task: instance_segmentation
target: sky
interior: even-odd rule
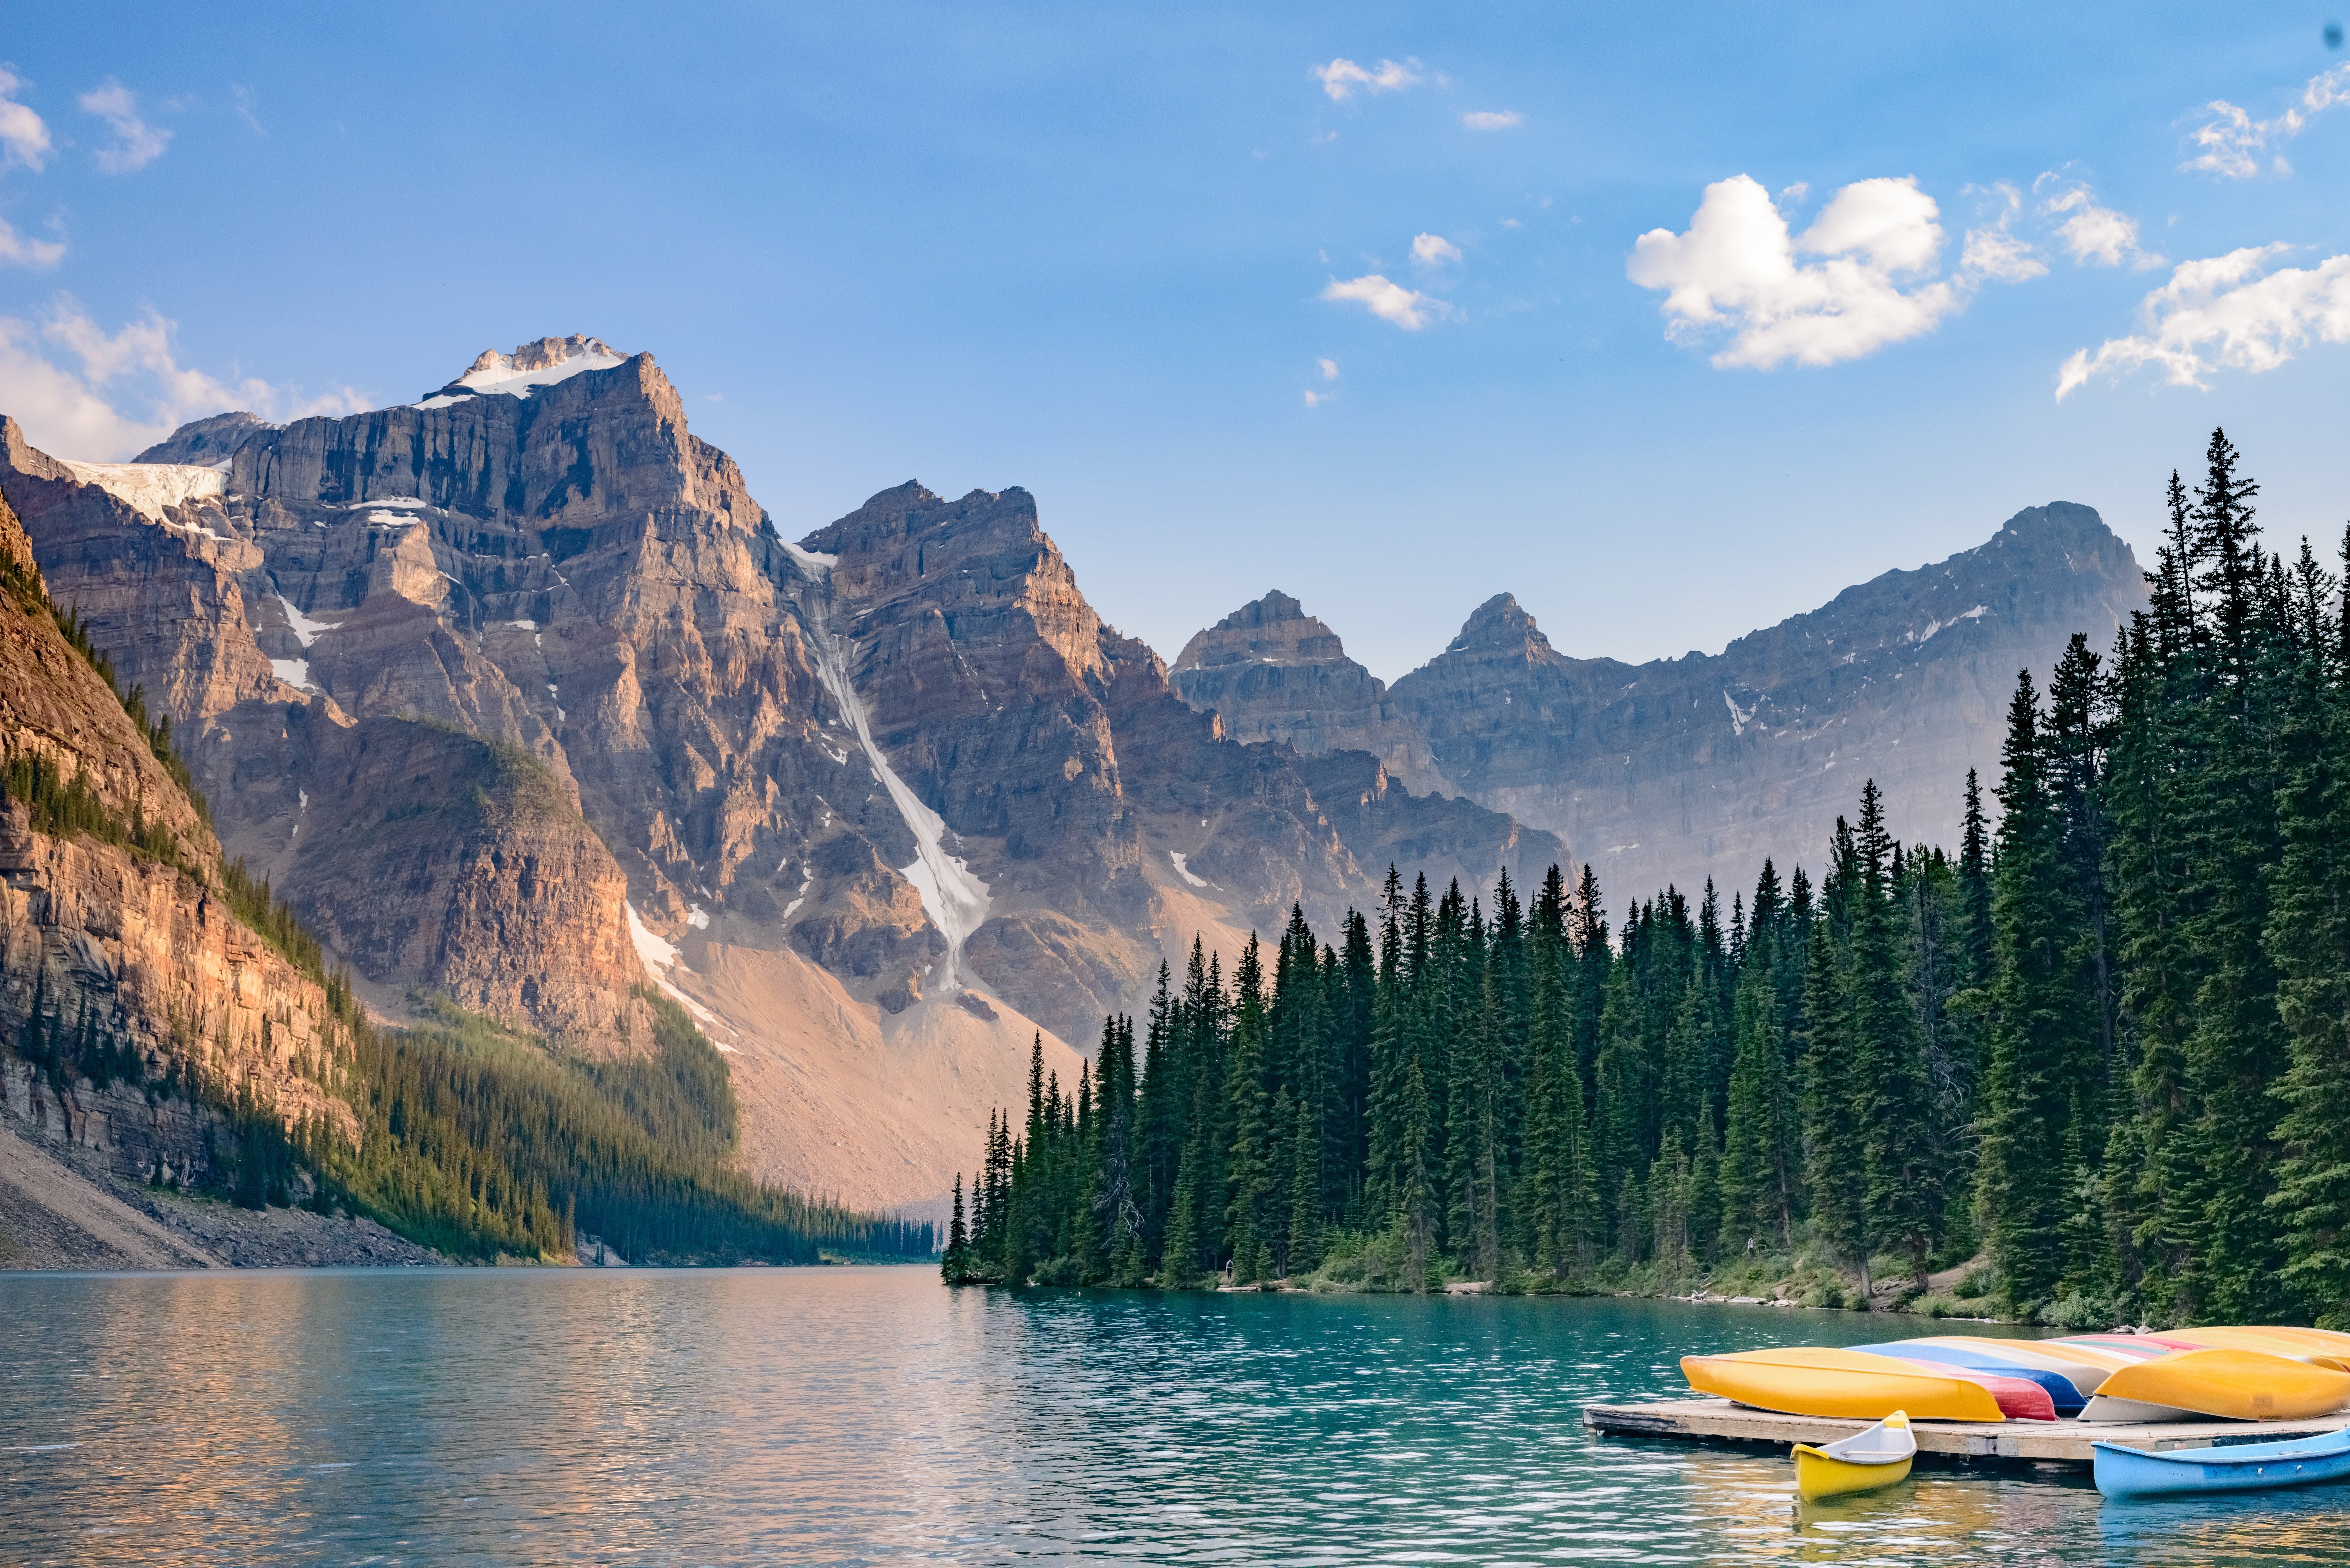
[[[1868,577],[1981,544],[2016,510],[2061,499],[2092,504],[2149,559],[2165,483],[2224,424],[2259,482],[2271,543],[2338,545],[2350,509],[2350,0],[2287,5],[1797,6],[490,5],[45,6],[8,0],[0,56],[0,408],[58,456],[121,459],[182,421],[239,406],[277,420],[414,401],[488,348],[577,331],[652,354],[790,538],[911,477],[944,494],[1025,486],[1097,609],[1172,659],[1191,633],[1274,587],[1297,596],[1387,680],[1434,656],[1492,594],[1513,592],[1563,652],[1639,659],[1711,650]]]

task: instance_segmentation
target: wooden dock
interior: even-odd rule
[[[1963,1464],[2034,1463],[2087,1465],[2093,1460],[2092,1442],[2106,1441],[2157,1451],[2207,1444],[2268,1440],[2334,1431],[2350,1424],[2350,1415],[2337,1414],[2308,1421],[2230,1421],[2085,1425],[2075,1420],[1972,1423],[1916,1421],[1911,1424],[1921,1456]],[[1584,1407],[1586,1427],[1603,1435],[1784,1447],[1794,1442],[1825,1443],[1864,1430],[1868,1421],[1793,1416],[1746,1407],[1721,1398],[1689,1398],[1633,1405],[1596,1405]]]

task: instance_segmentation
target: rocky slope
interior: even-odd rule
[[[1898,836],[1955,845],[1967,768],[1995,777],[2006,704],[2022,667],[2043,679],[2075,630],[2102,649],[2146,594],[2131,551],[2090,508],[2060,502],[2016,514],[1986,545],[1915,571],[1889,571],[1812,612],[1737,639],[1722,652],[1635,665],[1560,655],[1511,596],[1501,594],[1473,612],[1453,644],[1366,707],[1378,684],[1285,596],[1271,595],[1194,639],[1177,682],[1196,707],[1214,709],[1238,730],[1316,751],[1333,732],[1391,756],[1428,755],[1438,787],[1585,846],[1611,897],[1641,897],[1671,883],[1693,891],[1710,875],[1728,886],[1750,883],[1763,857],[1816,865],[1836,815],[1850,813],[1863,779],[1878,780]],[[1324,718],[1300,694],[1333,694],[1337,706]]]

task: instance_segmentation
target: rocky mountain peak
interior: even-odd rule
[[[1448,792],[1419,729],[1392,708],[1384,684],[1346,654],[1340,638],[1294,597],[1275,588],[1191,638],[1168,677],[1177,692],[1193,710],[1215,714],[1224,732],[1239,741],[1287,742],[1307,756],[1337,752],[1366,752],[1409,789],[1423,795]]]
[[[1291,664],[1346,660],[1342,641],[1326,623],[1306,614],[1299,600],[1275,588],[1222,619],[1213,627],[1194,635],[1176,660],[1177,670],[1249,662]]]
[[[1522,658],[1530,663],[1558,658],[1534,620],[1508,592],[1497,594],[1476,608],[1464,623],[1461,633],[1439,659],[1464,653]]]

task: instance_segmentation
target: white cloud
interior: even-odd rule
[[[2051,218],[2068,213],[2056,228],[2075,265],[2112,266],[2126,264],[2140,270],[2163,265],[2164,257],[2141,247],[2137,221],[2116,210],[2098,205],[2088,185],[2067,182],[2056,171],[2043,172],[2033,182],[2034,193],[2054,191],[2042,201],[2039,211]]]
[[[55,265],[64,255],[66,248],[63,243],[33,240],[21,235],[4,219],[0,219],[0,263],[19,265],[36,270]]]
[[[1727,331],[1731,341],[1711,358],[1715,366],[1768,369],[1789,362],[1823,366],[1866,356],[1887,345],[1926,333],[1965,306],[1981,281],[2032,275],[1999,227],[1968,235],[1972,256],[1948,278],[1933,278],[1943,238],[1936,203],[1909,177],[1863,180],[1838,190],[1806,232],[1795,237],[1761,183],[1743,174],[1708,186],[1687,234],[1659,228],[1640,236],[1626,268],[1631,282],[1668,292],[1661,308],[1674,341],[1691,341]]]
[[[1412,254],[1415,260],[1424,265],[1437,265],[1447,262],[1461,262],[1463,254],[1457,246],[1438,234],[1423,233],[1416,236],[1412,244]]]
[[[37,113],[26,105],[14,101],[14,96],[27,84],[9,67],[0,63],[0,168],[16,163],[38,173],[54,148],[47,128]]]
[[[2250,179],[2259,171],[2258,155],[2272,141],[2281,141],[2300,134],[2317,113],[2350,103],[2350,62],[2315,76],[2305,85],[2299,102],[2274,119],[2255,121],[2246,110],[2224,99],[2214,99],[2199,111],[2206,118],[2191,137],[2200,151],[2179,166],[2183,170],[2199,170],[2232,179]],[[2279,174],[2290,174],[2289,166],[2280,155],[2272,162]]]
[[[1335,394],[1320,392],[1311,389],[1305,389],[1302,394],[1304,406],[1308,409],[1316,408]]]
[[[268,133],[258,119],[256,110],[257,98],[247,85],[232,83],[230,88],[234,110],[255,133],[265,137]]]
[[[114,143],[99,151],[97,161],[101,171],[113,174],[137,171],[161,155],[174,133],[148,124],[138,113],[137,95],[110,78],[99,87],[79,96],[78,102],[82,109],[105,119],[115,136]]]
[[[1324,380],[1333,380],[1337,379],[1340,371],[1336,360],[1326,358],[1320,358],[1315,361]]]
[[[69,297],[59,296],[42,321],[0,316],[0,411],[18,419],[35,445],[58,456],[95,462],[126,459],[188,420],[243,407],[276,420],[359,411],[371,405],[350,388],[306,400],[255,378],[228,382],[178,364],[171,340],[173,324],[151,310],[109,335]]]
[[[1373,94],[1407,89],[1421,81],[1419,61],[1409,58],[1404,64],[1382,58],[1375,68],[1367,69],[1349,59],[1338,57],[1325,66],[1312,67],[1310,73],[1321,82],[1327,97],[1335,101],[1346,101],[1357,88]]]
[[[1381,275],[1374,274],[1349,280],[1333,280],[1319,296],[1327,301],[1361,303],[1378,317],[1408,330],[1417,330],[1432,319],[1440,319],[1451,314],[1451,307],[1440,301],[1392,282]]]
[[[1970,230],[1964,238],[1960,272],[2001,282],[2021,282],[2045,275],[2048,269],[2029,243],[2013,235],[2010,226],[2022,207],[2022,194],[2013,186],[2002,182],[1989,188],[1988,193],[1997,201],[1997,216],[1990,227]]]
[[[1463,126],[1472,130],[1490,131],[1513,128],[1522,124],[1523,118],[1520,112],[1513,110],[1495,111],[1477,110],[1461,113],[1461,119]]]
[[[1503,217],[1499,222],[1503,228],[1515,229],[1523,227],[1521,220],[1513,217]]]
[[[1807,182],[1798,181],[1783,188],[1780,193],[1783,200],[1794,203],[1800,203],[1809,196],[1810,189]]]
[[[2116,374],[2147,365],[2159,366],[2172,385],[2203,387],[2210,373],[2225,368],[2258,373],[2283,365],[2306,342],[2350,343],[2350,254],[2336,255],[2312,268],[2267,271],[2270,262],[2293,247],[2282,244],[2238,249],[2223,256],[2181,263],[2168,283],[2148,294],[2139,306],[2144,332],[2103,343],[2095,354],[2079,349],[2060,369],[2056,394],[2060,400],[2099,373]]]

